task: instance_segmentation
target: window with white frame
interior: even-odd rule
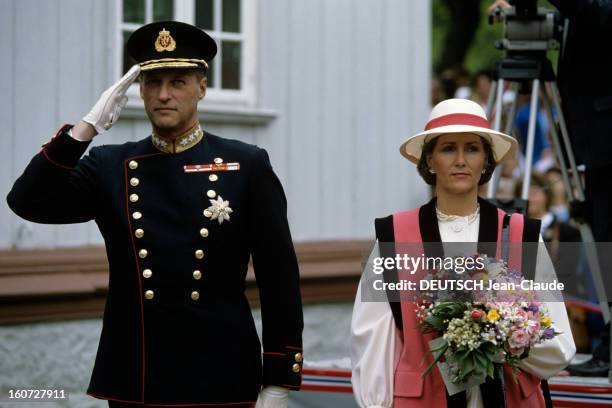
[[[125,49],[125,44],[131,33],[143,25],[154,21],[172,20],[185,22],[196,26],[204,30],[214,38],[218,46],[218,54],[209,65],[208,78],[208,99],[226,102],[252,102],[254,91],[255,65],[254,56],[254,0],[118,0],[120,20],[119,25],[122,48],[119,65],[123,74],[136,62],[130,58]]]

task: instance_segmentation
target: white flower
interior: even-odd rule
[[[493,331],[492,329],[487,332],[481,333],[481,335],[482,339],[495,345],[497,345],[496,335],[494,329]]]
[[[450,321],[446,332],[443,336],[449,343],[453,343],[457,347],[466,347],[472,350],[476,349],[481,345],[480,330],[480,326],[467,316],[461,319],[455,318]]]
[[[486,269],[487,269],[488,273],[490,279],[494,279],[498,277],[502,271],[503,269],[502,265],[499,264],[501,263],[492,262],[490,263],[489,263]]]
[[[212,220],[217,219],[220,225],[225,220],[230,221],[230,215],[233,211],[229,206],[229,201],[224,201],[220,195],[215,199],[210,199],[211,206],[206,209],[212,213],[211,218]]]

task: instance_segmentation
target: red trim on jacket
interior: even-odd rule
[[[46,144],[41,151],[41,152],[43,155],[50,163],[63,169],[69,170],[73,170],[75,167],[66,166],[59,163],[50,158],[46,151]]]
[[[129,208],[129,200],[128,167],[127,161],[124,161],[124,173],[125,191],[126,213],[130,238],[132,245],[133,254],[136,267],[138,282],[139,296],[141,316],[141,348],[142,352],[141,359],[141,402],[144,402],[145,368],[145,344],[144,337],[145,333],[144,324],[144,308],[142,296],[142,285],[140,277],[140,266],[138,261],[138,257],[132,231],[133,230],[131,220]]]
[[[139,259],[136,249],[134,238],[129,206],[129,182],[128,184],[129,175],[128,177],[129,161],[134,159],[159,155],[164,153],[154,153],[128,158],[124,160],[124,171],[125,193],[126,216],[128,224],[130,240],[132,244],[132,248],[135,262],[138,281],[139,297],[141,313],[141,363],[141,401],[144,401],[145,383],[145,342],[144,309],[142,287]]]
[[[42,145],[42,149],[41,152],[46,159],[52,164],[64,169],[71,170],[75,169],[73,168],[75,167],[66,166],[59,163],[50,158],[46,150],[47,145],[51,143],[54,139],[63,133],[67,130],[73,127],[73,125],[69,124],[64,124],[56,133],[51,139],[50,141]]]
[[[158,407],[177,407],[202,406],[206,407],[227,406],[233,406],[249,404],[254,405],[256,401],[235,402],[227,403],[220,403],[210,404],[206,403],[182,404],[167,404],[145,403],[140,401],[124,400],[119,399],[112,397],[99,395],[87,392],[89,393],[86,394],[98,399],[109,400],[121,403],[133,404],[137,404],[145,406]]]

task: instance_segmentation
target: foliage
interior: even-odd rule
[[[502,38],[503,32],[503,27],[501,23],[497,23],[490,25],[488,21],[487,10],[489,6],[493,3],[493,0],[481,0],[481,8],[480,23],[470,48],[466,56],[465,66],[470,73],[475,73],[483,69],[492,69],[498,59],[503,57],[503,51],[499,50],[495,48],[495,41]],[[444,39],[450,23],[450,14],[445,4],[444,0],[432,0],[432,67],[435,67],[440,59],[442,51]],[[538,0],[538,6],[556,10],[548,1],[543,0]],[[553,67],[556,67],[557,52],[548,54],[553,63]]]

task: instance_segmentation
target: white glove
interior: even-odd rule
[[[93,126],[98,134],[100,134],[111,128],[114,123],[118,120],[120,112],[126,104],[128,99],[125,95],[126,91],[134,81],[140,75],[140,65],[134,65],[122,78],[102,93],[99,99],[88,114],[82,120]]]
[[[285,388],[277,386],[265,386],[260,392],[256,403],[255,408],[288,408],[288,398],[289,390]]]

